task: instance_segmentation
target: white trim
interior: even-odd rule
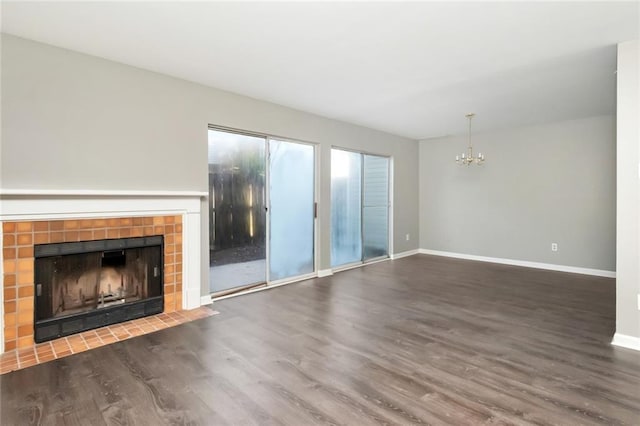
[[[0,294],[0,354],[4,353],[5,350],[4,345],[4,290]],[[0,287],[4,288],[4,283],[3,258],[2,250],[3,246],[3,232],[0,232]],[[2,224],[0,221],[0,231],[2,231]]]
[[[280,281],[275,284],[270,284],[248,289],[244,291],[241,291],[229,294],[223,296],[217,297],[210,296],[214,302],[226,299],[249,294],[262,291],[268,290],[287,285],[292,284],[311,279],[316,278],[316,273],[295,278],[289,281]]]
[[[350,263],[336,267],[332,268],[332,272],[334,273],[348,270],[358,268],[364,265],[362,261],[359,261],[354,263]]]
[[[207,295],[205,296],[201,296],[200,301],[200,306],[212,305],[213,304],[212,297],[211,295]]]
[[[68,198],[52,196],[51,197],[17,198],[2,198],[0,214],[0,221],[29,220],[38,220],[68,218],[123,217],[130,216],[163,215],[190,213],[200,214],[200,197],[183,198],[161,197],[138,198],[120,197],[109,198],[97,197],[80,197]]]
[[[371,260],[363,262],[352,263],[337,267],[332,269],[333,274],[334,273],[359,268],[365,266],[374,264],[391,260],[391,258],[387,256],[388,257],[382,257],[374,259],[376,260]]]
[[[395,181],[394,177],[395,173],[394,157],[390,156],[389,159],[388,182],[387,180],[388,188],[388,219],[387,223],[388,229],[388,253],[390,258],[393,259],[391,253],[393,253],[395,249],[394,236],[394,205],[395,207],[394,199],[395,193],[394,189],[395,185]]]
[[[366,266],[382,262],[389,261],[391,260],[390,256],[386,255],[388,256],[377,258],[373,260],[364,261],[360,266]]]
[[[264,151],[265,155],[264,160],[264,202],[263,209],[264,207],[265,231],[264,241],[265,253],[265,264],[266,264],[264,276],[264,280],[268,283],[270,280],[270,269],[271,251],[270,237],[271,233],[271,172],[270,143],[271,139],[268,136],[264,138]],[[235,190],[231,189],[233,194]]]
[[[541,269],[565,272],[613,278],[617,277],[615,271],[602,270],[562,265],[535,262],[502,258],[498,258],[450,252],[426,249],[421,248],[418,253],[425,254],[470,260],[495,263],[518,266]]]
[[[394,260],[410,256],[415,255],[420,253],[419,249],[413,249],[415,250],[411,250],[403,252],[402,252],[395,254],[391,254],[390,258],[393,260]]]
[[[200,306],[201,286],[201,217],[199,208],[197,212],[189,211],[183,215],[183,242],[182,246],[183,250],[183,296],[182,309],[194,309]],[[200,205],[200,199],[196,200]]]
[[[321,178],[320,174],[321,168],[321,162],[322,150],[320,144],[314,144],[314,211],[315,215],[313,223],[314,225],[313,233],[314,243],[313,245],[314,249],[314,271],[319,277],[320,259],[320,232],[321,228],[320,219],[320,182]]]
[[[333,273],[332,269],[325,269],[321,270],[318,270],[317,276],[320,278],[329,276],[333,275]]]
[[[290,278],[285,278],[277,280],[272,281],[267,284],[267,286],[276,286],[281,284],[285,284],[307,280],[312,279],[317,277],[319,275],[315,272],[310,272],[312,273],[309,273]]]
[[[53,190],[39,189],[0,189],[0,196],[9,196],[60,197],[79,196],[88,197],[92,196],[97,197],[207,197],[209,193],[200,191],[153,191],[131,190],[95,190],[89,189],[67,190],[51,189]]]
[[[210,297],[214,302],[238,296],[245,295],[257,292],[268,290],[282,286],[315,278],[316,274],[315,273],[297,277],[291,280],[280,281],[263,286],[249,289],[245,291],[241,291],[218,297]],[[364,263],[352,264],[342,268],[331,270],[332,269],[319,270],[316,277],[320,278],[332,275],[334,273],[357,268],[391,260],[389,257]],[[205,301],[205,296],[203,296],[201,300]]]
[[[640,351],[640,337],[637,337],[625,335],[619,333],[615,333],[612,340],[611,344],[615,346],[622,347],[633,350]]]

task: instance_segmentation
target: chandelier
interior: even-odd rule
[[[466,153],[464,152],[460,155],[456,155],[456,163],[459,165],[469,165],[473,163],[480,165],[484,162],[485,158],[483,154],[479,153],[475,158],[473,152],[471,141],[471,124],[472,118],[476,115],[473,113],[469,113],[465,115],[469,119],[468,138],[468,147]]]

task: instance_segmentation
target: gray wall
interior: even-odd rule
[[[616,173],[615,120],[610,115],[590,118],[472,135],[473,147],[487,156],[483,166],[457,166],[453,159],[467,147],[466,135],[427,140],[420,143],[420,248],[475,255],[615,271],[615,207]],[[559,252],[551,252],[551,242],[558,242]],[[482,120],[481,114],[474,119]]]
[[[618,49],[617,78],[617,193],[617,310],[616,333],[637,338],[636,345],[640,350],[640,276],[640,182],[639,178],[640,152],[640,134],[638,124],[640,112],[640,44],[637,40],[619,44]]]
[[[2,34],[2,132],[0,168],[0,184],[3,189],[93,189],[116,190],[207,190],[207,126],[214,124],[320,143],[320,269],[329,269],[330,183],[330,150],[332,145],[392,156],[395,165],[394,188],[393,253],[417,249],[418,221],[418,145],[415,141],[321,117],[86,55]],[[207,258],[208,219],[204,214],[203,255]],[[407,233],[413,235],[410,241],[404,240]],[[209,287],[205,281],[202,293]]]

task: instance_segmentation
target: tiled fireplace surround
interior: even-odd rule
[[[160,235],[164,235],[164,310],[168,313],[183,309],[192,309],[200,306],[199,239],[200,231],[200,193],[178,193],[146,194],[142,197],[138,194],[123,193],[117,194],[46,194],[7,196],[5,192],[0,200],[0,218],[2,222],[2,270],[3,286],[1,309],[2,335],[0,352],[34,346],[34,244],[40,244]]]
[[[182,215],[169,216],[135,217],[70,220],[3,222],[4,317],[4,351],[32,346],[34,341],[34,244],[40,244],[83,241],[160,235],[164,235],[164,312],[169,313],[181,308],[182,303]]]

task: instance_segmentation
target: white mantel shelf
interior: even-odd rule
[[[0,189],[0,198],[7,196],[8,197],[76,197],[80,196],[87,197],[167,197],[188,197],[208,197],[207,191],[155,191],[133,190],[99,190],[83,189],[69,190],[47,189]]]

